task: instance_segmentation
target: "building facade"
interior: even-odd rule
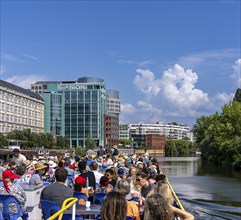
[[[42,97],[38,94],[37,94],[25,89],[2,80],[0,80],[0,132],[3,133],[10,132],[14,130],[30,129],[33,132],[44,132],[44,101]]]
[[[170,138],[175,140],[179,140],[184,138],[188,138],[192,143],[193,141],[193,134],[191,131],[190,127],[182,125],[167,124],[157,123],[155,124],[130,124],[130,136],[136,135],[155,134],[164,135],[167,137],[165,138]]]
[[[129,124],[125,124],[121,123],[119,125],[119,139],[130,140],[130,136],[129,132],[130,128],[129,130]]]
[[[55,134],[56,136],[61,135],[65,136],[70,139],[70,147],[76,147],[78,146],[85,147],[85,142],[86,138],[91,138],[95,140],[97,146],[105,144],[106,137],[105,136],[105,115],[108,115],[107,103],[108,97],[107,90],[104,83],[104,80],[100,78],[90,77],[82,77],[75,81],[56,81],[38,82],[31,85],[31,90],[40,94],[44,99],[46,104],[45,107],[45,132]],[[119,115],[116,114],[116,116],[119,122]]]

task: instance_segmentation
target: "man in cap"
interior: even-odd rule
[[[21,154],[19,149],[18,148],[14,148],[13,151],[13,156],[12,161],[14,161],[17,167],[18,166],[21,164],[22,164],[22,162],[26,160],[26,157],[22,154]]]

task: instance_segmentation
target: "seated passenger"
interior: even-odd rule
[[[115,187],[115,191],[117,191],[119,192],[126,197],[130,192],[130,185],[128,181],[124,179],[120,179],[122,180],[118,180]],[[135,218],[135,220],[140,220],[139,212],[138,207],[135,202],[131,201],[126,201],[127,203],[127,216],[130,216]]]
[[[147,198],[145,201],[144,216],[144,220],[152,220],[161,219],[170,220],[174,219],[174,214],[179,216],[180,217],[184,220],[194,220],[194,216],[187,212],[177,208],[170,205],[169,204],[165,197],[159,194],[155,193],[147,197]]]
[[[89,197],[88,189],[84,187],[83,187],[86,181],[86,179],[84,177],[80,176],[78,176],[75,180],[74,187],[74,191],[84,193],[87,197],[88,199]],[[79,205],[85,205],[85,200],[81,199],[78,202]]]
[[[110,184],[108,183],[110,183],[109,179],[105,176],[103,176],[101,177],[99,182],[100,186],[99,188],[96,188],[95,192],[108,193],[112,190],[113,190],[113,186]]]
[[[43,182],[42,177],[44,174],[46,166],[41,162],[37,162],[34,166],[35,173],[31,176],[29,183],[30,185],[34,185],[43,186]]]
[[[21,177],[10,170],[4,170],[2,174],[2,178],[4,185],[5,186],[0,186],[0,194],[3,195],[11,195],[15,196],[20,206],[22,212],[26,211],[25,203],[26,201],[26,196],[25,192],[21,186],[15,183],[14,184],[14,179],[17,179]],[[13,206],[12,208],[14,209],[15,207]]]
[[[127,204],[125,198],[121,193],[113,191],[115,192],[112,192],[108,193],[103,202],[101,209],[101,220],[125,220],[127,211]]]
[[[67,178],[68,173],[66,169],[62,168],[58,168],[55,172],[55,178],[57,182],[55,182],[55,183],[45,186],[41,192],[40,199],[43,200],[48,200],[52,201],[56,203],[61,207],[64,200],[68,198],[73,197],[73,189],[70,188],[64,185],[65,182]]]

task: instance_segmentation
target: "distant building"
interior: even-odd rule
[[[170,138],[175,140],[179,140],[184,138],[188,138],[192,143],[193,141],[193,134],[191,131],[190,127],[184,125],[164,124],[163,124],[159,122],[155,124],[130,124],[130,135],[132,138],[135,134],[136,135],[157,134],[166,136],[166,138]]]
[[[44,132],[44,100],[40,95],[20,87],[5,81],[0,80],[0,132],[3,133],[10,132],[14,130],[30,129],[33,132]]]
[[[123,139],[130,140],[129,128],[129,124],[125,124],[121,123],[119,125],[119,139]]]
[[[90,77],[82,77],[75,81],[47,81],[37,82],[31,85],[31,90],[38,93],[43,97],[45,104],[45,128],[44,126],[45,133],[50,133],[57,136],[62,135],[70,139],[70,147],[76,147],[78,146],[85,147],[85,142],[86,138],[91,138],[95,140],[97,146],[100,145],[104,145],[107,140],[107,144],[117,142],[111,138],[118,139],[112,135],[114,134],[118,136],[118,131],[119,113],[117,104],[119,103],[119,108],[120,110],[119,92],[112,90],[107,90],[104,83],[104,80],[100,78]],[[112,122],[117,125],[117,132],[115,129],[107,132],[104,127],[108,125],[108,129],[113,129],[116,125],[110,125]],[[112,101],[114,101],[114,105],[112,109]]]

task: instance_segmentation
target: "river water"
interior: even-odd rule
[[[186,210],[194,215],[196,219],[201,219],[205,220],[214,219],[237,219],[241,220],[241,172],[236,172],[229,169],[220,168],[206,161],[202,161],[199,157],[163,157],[157,158],[160,164],[160,167],[168,178],[179,199]]]

